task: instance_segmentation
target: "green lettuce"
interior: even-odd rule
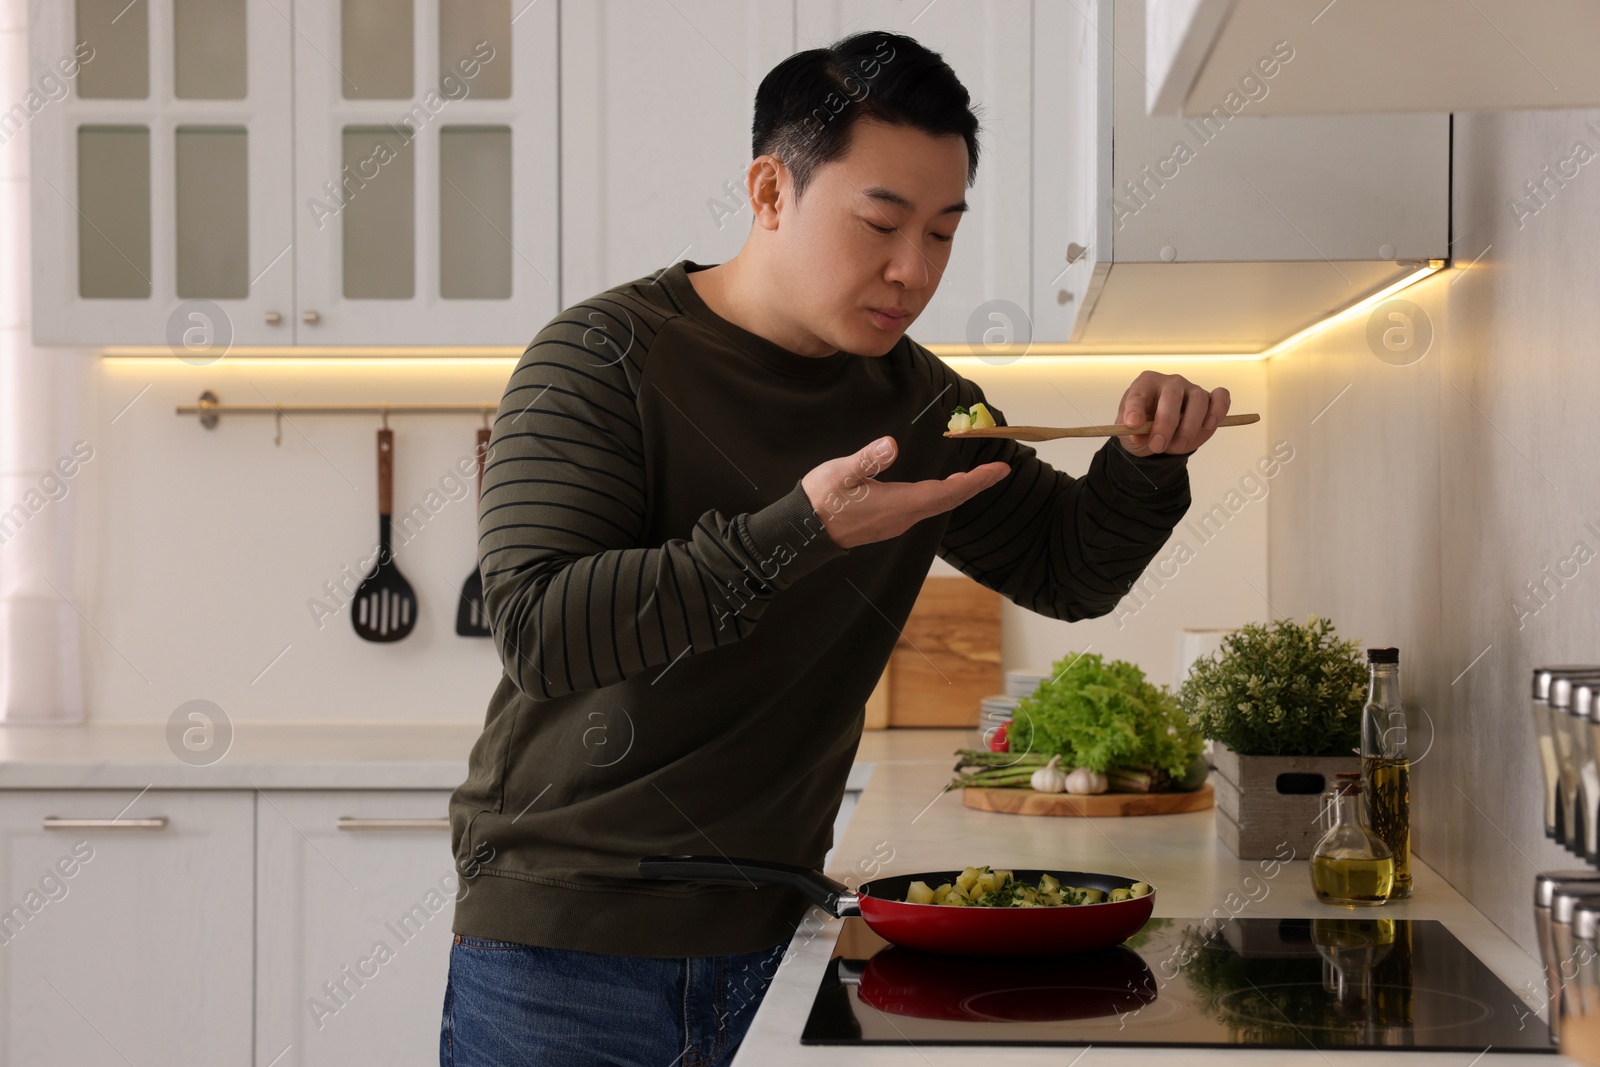
[[[1139,667],[1123,660],[1104,661],[1100,655],[1084,652],[1053,663],[1052,676],[1019,702],[1007,734],[1010,752],[1062,756],[1062,764],[1106,774],[1116,768],[1146,768],[1178,781],[1204,746],[1202,734],[1190,724],[1171,693],[1148,682]]]

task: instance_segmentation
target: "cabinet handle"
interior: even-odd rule
[[[283,320],[283,316],[280,312],[273,310],[265,312],[265,321],[268,326],[276,326],[281,324]]]
[[[374,818],[338,817],[336,824],[337,830],[396,830],[427,829],[448,830],[450,826],[449,818]]]
[[[133,819],[103,818],[76,819],[48,816],[43,818],[40,828],[48,830],[89,829],[165,829],[169,820],[166,816]]]
[[[306,310],[302,312],[302,319],[304,323],[311,325],[317,325],[320,321],[320,313],[314,310]]]

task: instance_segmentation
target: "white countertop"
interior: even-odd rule
[[[940,794],[951,777],[957,747],[979,747],[976,731],[900,729],[865,734],[856,759],[875,763],[873,774],[826,873],[853,886],[865,880],[860,867],[887,856],[881,873],[932,870],[986,863],[999,867],[1058,867],[1134,874],[1159,887],[1155,916],[1188,918],[1214,913],[1232,893],[1243,899],[1245,876],[1262,877],[1258,861],[1238,861],[1215,836],[1212,811],[1166,816],[1091,819],[1005,815],[964,808],[959,793]],[[1140,1067],[1174,1063],[1212,1064],[1359,1065],[1367,1067],[1396,1058],[1367,1052],[1307,1052],[1094,1047],[1086,1056],[1070,1048],[854,1047],[800,1045],[801,1033],[842,923],[815,907],[794,941],[795,952],[779,968],[734,1062],[734,1067],[840,1064],[909,1067],[985,1063],[1065,1065],[1111,1063]],[[1384,915],[1439,920],[1514,991],[1543,988],[1540,965],[1427,866],[1413,857],[1414,897],[1383,906]],[[1305,860],[1284,865],[1237,914],[1266,917],[1318,916],[1335,912],[1314,899]],[[1472,1062],[1474,1066],[1572,1062],[1560,1057],[1491,1052]],[[1407,1064],[1467,1067],[1470,1057],[1447,1053],[1403,1053]]]
[[[468,753],[481,732],[481,723],[239,721],[233,724],[233,740],[221,757],[203,767],[181,761],[170,746],[165,722],[91,723],[66,725],[0,724],[0,789],[143,788],[386,789],[453,790],[466,778]],[[857,762],[846,787],[861,790],[872,767]]]
[[[465,779],[468,753],[481,731],[481,723],[339,723],[242,721],[233,723],[232,743],[217,761],[200,767],[180,760],[169,745],[166,722],[90,723],[74,725],[0,725],[0,788],[100,788],[453,789]]]
[[[943,794],[959,747],[980,747],[974,730],[900,729],[864,733],[850,778],[850,789],[866,788],[827,873],[854,886],[878,873],[940,869],[974,862],[1013,867],[1049,866],[1134,873],[1159,887],[1156,916],[1187,917],[1210,914],[1260,870],[1257,861],[1238,861],[1215,837],[1211,811],[1172,816],[1096,819],[1009,816],[966,809],[957,793]],[[174,755],[162,722],[0,726],[0,789],[124,788],[454,789],[465,777],[467,756],[481,729],[479,723],[341,723],[244,721],[235,724],[233,741],[222,758],[206,766],[191,766]],[[735,1062],[737,1067],[775,1067],[847,1063],[888,1067],[970,1063],[975,1049],[802,1046],[798,1040],[842,922],[813,908],[786,963],[779,967]],[[1542,988],[1538,964],[1428,867],[1414,858],[1415,898],[1385,906],[1384,914],[1441,920],[1512,989]],[[1095,1048],[1081,1060],[1063,1048],[983,1049],[983,1061],[1024,1064],[1116,1063],[1139,1067],[1173,1062],[1235,1064],[1241,1056],[1262,1063],[1297,1065],[1375,1064],[1372,1053]],[[1319,915],[1329,910],[1313,897],[1304,860],[1283,866],[1266,895],[1239,913],[1267,917]],[[1459,1055],[1406,1053],[1408,1063],[1468,1066]],[[1529,1063],[1519,1055],[1489,1053],[1474,1064]],[[1553,1056],[1537,1062],[1571,1062]]]

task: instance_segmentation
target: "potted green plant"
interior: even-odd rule
[[[1216,652],[1193,663],[1177,697],[1189,721],[1214,743],[1217,836],[1240,858],[1282,857],[1284,843],[1300,858],[1307,858],[1320,833],[1321,793],[1339,771],[1359,771],[1360,724],[1368,673],[1355,641],[1339,639],[1330,620],[1311,614],[1303,625],[1284,618],[1270,624],[1251,623],[1229,634]]]

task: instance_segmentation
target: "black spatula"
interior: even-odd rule
[[[493,637],[485,605],[481,573],[479,566],[474,566],[461,591],[456,622],[456,633],[465,637]],[[477,463],[477,492],[480,501],[486,453],[491,434],[488,428],[480,428],[477,432],[476,459]]]
[[[417,603],[412,587],[400,572],[393,559],[391,539],[393,472],[393,437],[391,429],[383,428],[378,431],[378,480],[380,551],[376,565],[358,586],[352,606],[353,625],[359,638],[376,642],[390,642],[402,639],[410,633],[416,623]]]

